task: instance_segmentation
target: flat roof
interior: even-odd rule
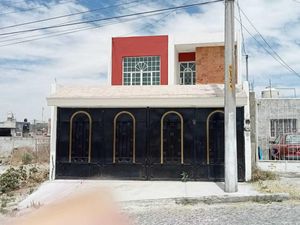
[[[49,106],[68,107],[87,107],[91,108],[96,107],[172,107],[224,107],[224,85],[216,84],[211,84],[207,85],[168,85],[146,86],[88,86],[57,86],[55,92],[46,99]],[[243,106],[247,104],[247,95],[241,85],[236,85],[236,98],[237,106]]]

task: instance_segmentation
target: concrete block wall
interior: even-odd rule
[[[287,99],[279,98],[275,99],[269,98],[264,99],[257,99],[256,105],[257,109],[257,120],[256,127],[257,133],[257,144],[263,151],[263,159],[268,161],[269,157],[269,150],[270,140],[274,140],[274,138],[271,138],[270,125],[270,119],[297,119],[297,129],[300,133],[300,99],[294,98]]]
[[[9,156],[11,156],[10,155],[14,149],[19,148],[23,148],[25,147],[30,149],[35,150],[38,145],[49,145],[50,139],[49,137],[36,138],[28,137],[0,137],[0,158],[5,158]]]
[[[249,95],[250,113],[250,118],[251,136],[251,156],[252,162],[251,160],[252,168],[253,166],[254,168],[257,157],[257,140],[256,129],[257,131],[256,124],[256,101],[255,92],[250,92]]]
[[[265,171],[269,171],[283,173],[299,173],[300,169],[300,162],[298,161],[258,161],[257,163],[257,167],[262,170]]]

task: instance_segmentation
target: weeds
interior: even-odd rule
[[[24,152],[22,156],[22,163],[23,165],[27,165],[31,163],[32,162],[34,157],[33,156],[32,154],[28,152]]]
[[[278,175],[273,172],[267,171],[263,171],[257,168],[255,168],[252,172],[252,177],[251,181],[253,182],[269,180],[276,180],[278,179]]]
[[[1,193],[5,193],[13,191],[20,188],[21,185],[23,181],[25,181],[27,178],[27,174],[25,169],[21,166],[17,169],[16,169],[12,167],[10,168],[0,176],[0,191]]]
[[[12,167],[7,170],[1,175],[0,176],[0,193],[8,193],[8,194],[13,191],[20,189],[22,187],[30,187],[35,186],[40,183],[47,179],[48,175],[48,171],[38,170],[38,168],[34,167],[32,167],[27,170],[22,166],[21,166],[17,169],[16,169]]]
[[[14,199],[14,198],[10,196],[6,195],[2,195],[0,199],[0,213],[5,214],[9,211],[8,210],[7,208],[9,204],[10,203],[15,200]]]

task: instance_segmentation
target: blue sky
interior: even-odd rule
[[[45,107],[44,119],[48,118],[50,111],[46,104],[46,98],[50,91],[50,85],[56,79],[59,84],[105,84],[109,61],[109,46],[111,37],[116,36],[136,35],[167,34],[182,37],[199,33],[210,33],[223,32],[224,26],[224,3],[216,3],[210,5],[183,10],[178,10],[155,16],[149,16],[136,20],[117,22],[119,21],[101,23],[103,27],[61,36],[48,37],[63,32],[67,29],[92,28],[100,24],[79,25],[71,28],[55,29],[48,31],[40,31],[7,37],[0,36],[0,120],[4,120],[8,112],[12,111],[18,120],[29,119],[41,119],[42,107]],[[0,33],[64,23],[131,13],[185,4],[197,3],[206,0],[168,0],[164,1],[154,0],[136,0],[105,1],[93,0],[34,0],[0,0]],[[274,50],[296,71],[300,74],[300,2],[293,0],[239,0],[240,6],[254,25],[263,35]],[[268,54],[253,39],[244,29],[245,44],[247,53],[249,56],[249,80],[254,83],[255,91],[258,93],[268,85],[270,79],[273,86],[296,88],[300,97],[300,78],[288,71]],[[1,27],[52,17],[120,4],[126,3],[118,7],[112,7],[92,13],[79,15],[10,29],[1,29]],[[256,32],[242,14],[242,20],[245,27],[267,48]],[[15,42],[44,37],[48,36],[39,40],[15,44]],[[284,95],[291,95],[292,91],[285,91]],[[236,22],[236,30],[241,28]],[[235,17],[239,17],[238,11]]]

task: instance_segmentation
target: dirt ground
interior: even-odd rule
[[[2,158],[0,161],[0,218],[10,217],[16,215],[17,211],[17,207],[18,203],[24,199],[40,186],[39,185],[48,179],[49,167],[49,149],[44,149],[38,153],[34,152],[27,148],[20,148],[13,151],[10,157],[6,158]],[[3,224],[0,219],[0,224]]]
[[[258,181],[253,184],[258,191],[265,193],[287,193],[290,195],[290,199],[295,200],[300,200],[300,173],[280,173],[282,174],[278,174],[278,178],[273,180],[264,180]]]
[[[3,193],[0,192],[0,224],[6,224],[11,218],[21,214],[23,215],[29,212],[41,207],[40,205],[33,204],[27,209],[21,212],[17,208],[18,204],[35,190],[46,180],[48,180],[48,173],[49,169],[48,166],[48,162],[44,162],[38,163],[34,161],[24,165],[24,155],[19,153],[18,152],[18,156],[19,160],[15,157],[13,161],[13,166],[8,163],[0,165],[0,175],[6,172],[10,168],[14,168],[19,171],[20,165],[23,169],[20,171],[26,171],[27,178],[20,183],[20,187],[14,190]],[[253,183],[253,185],[258,191],[266,193],[288,193],[293,201],[300,201],[300,173],[298,174],[278,174],[274,180],[259,180]]]

